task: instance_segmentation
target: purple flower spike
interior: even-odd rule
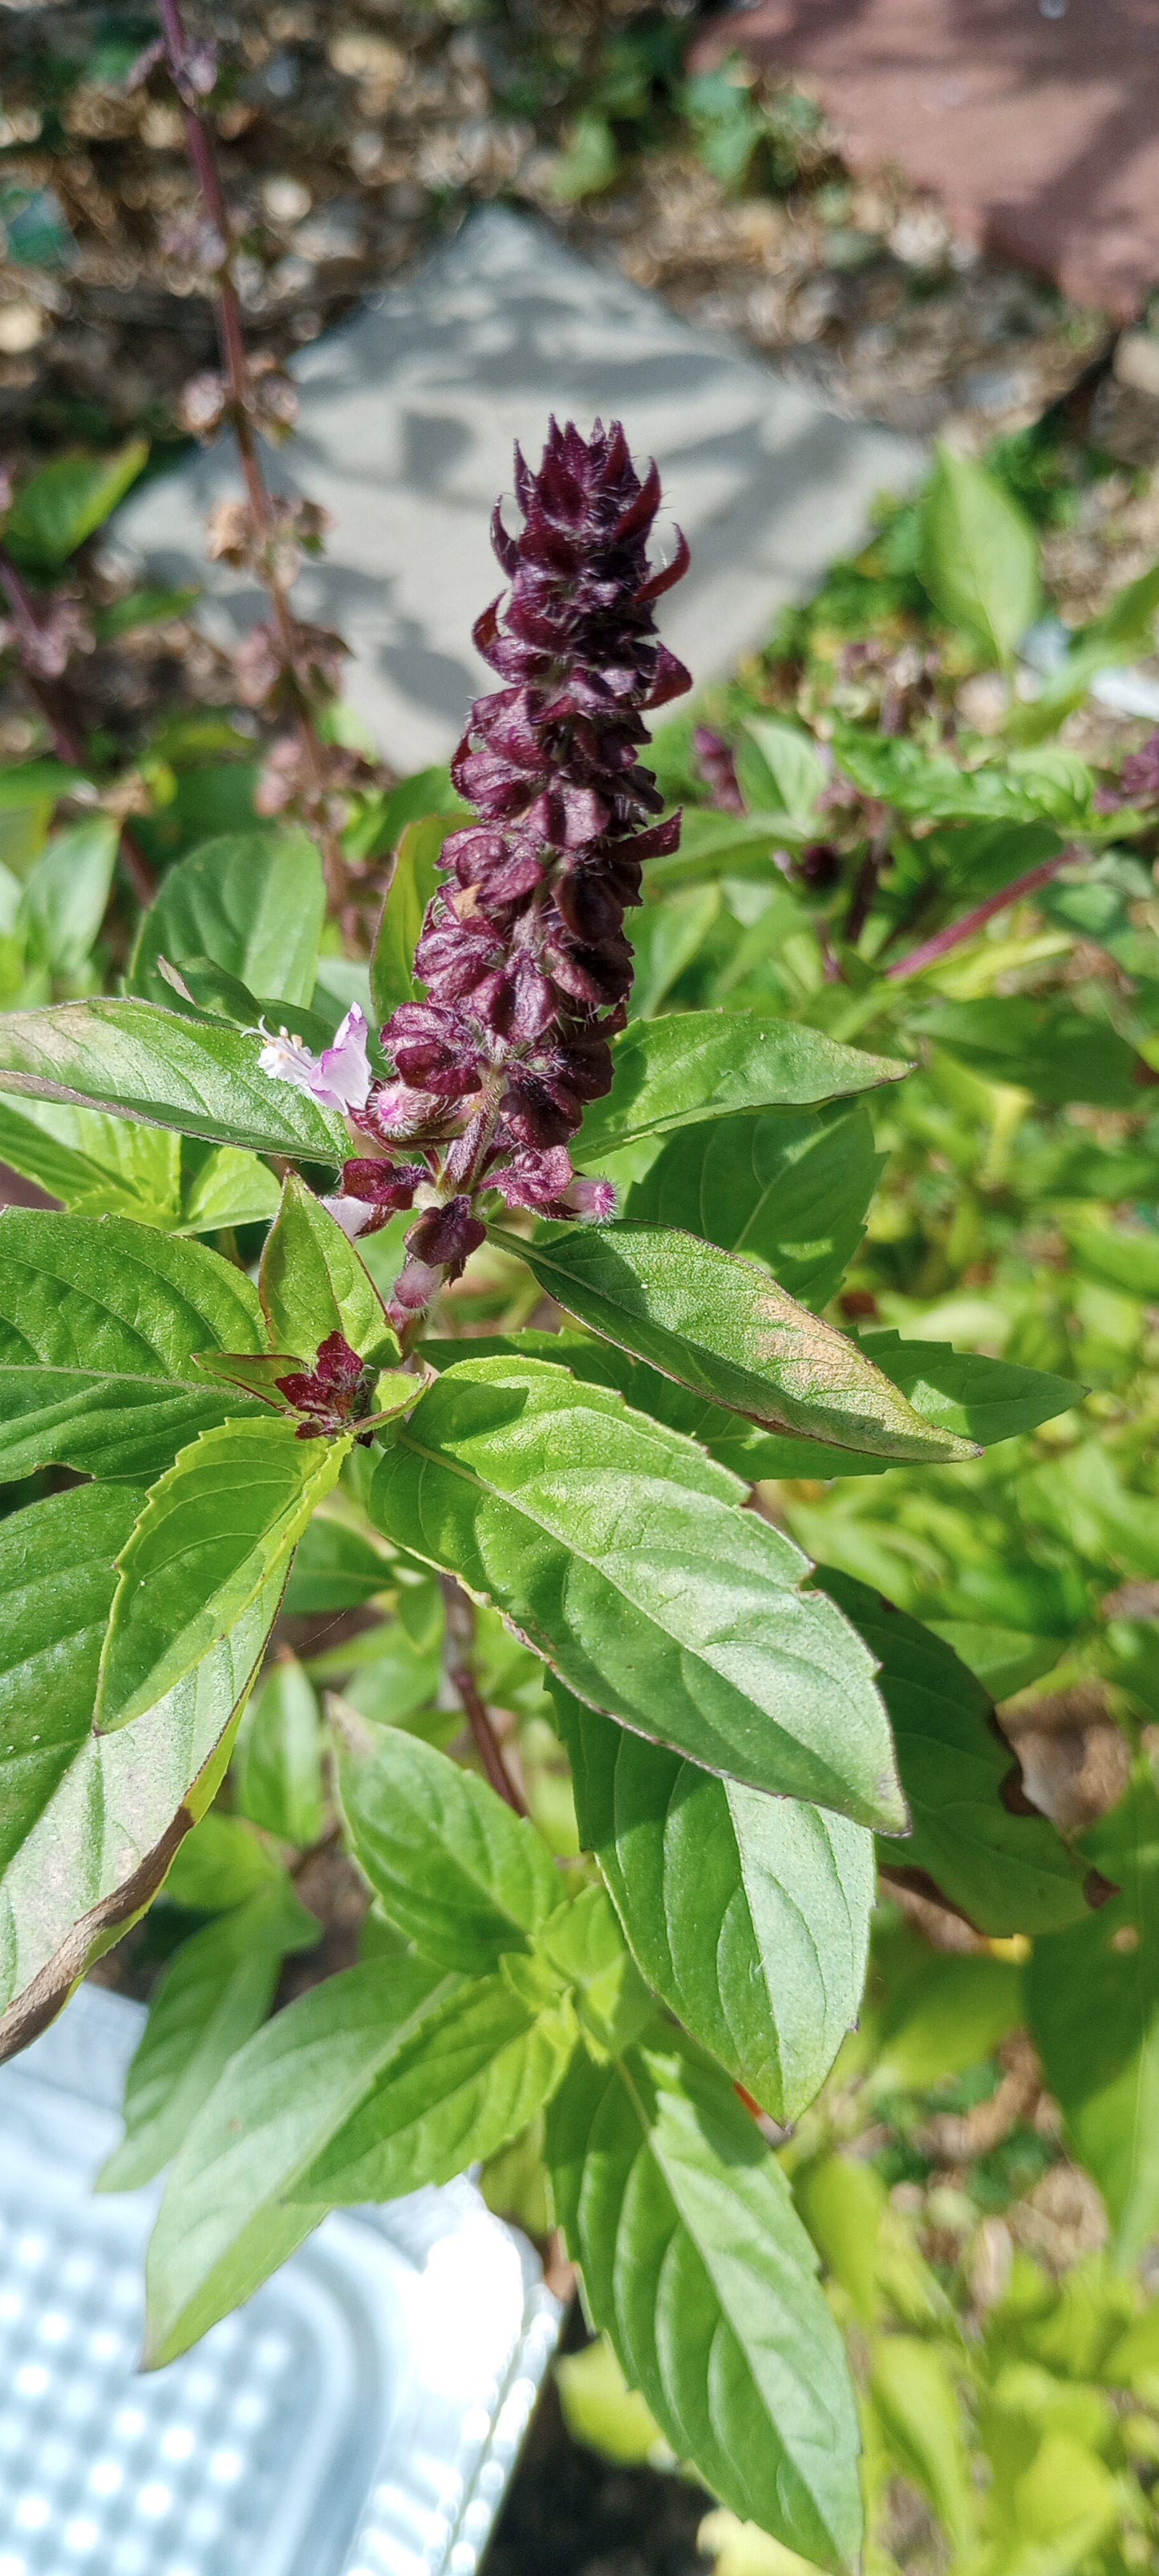
[[[510,592],[483,611],[474,638],[502,685],[474,705],[451,775],[476,812],[442,847],[446,878],[426,909],[415,963],[426,997],[400,1005],[381,1034],[394,1078],[372,1080],[355,1012],[317,1062],[296,1041],[267,1039],[262,1065],[346,1112],[355,1131],[380,1150],[405,1146],[426,1160],[401,1172],[370,1157],[347,1164],[338,1220],[355,1232],[419,1198],[405,1267],[395,1286],[391,1320],[410,1333],[444,1277],[455,1277],[484,1235],[476,1201],[493,1190],[511,1206],[561,1220],[610,1216],[615,1199],[608,1183],[575,1180],[569,1149],[588,1103],[608,1091],[612,1078],[611,1040],[625,1024],[633,961],[623,917],[640,899],[643,861],[675,850],[680,830],[638,754],[649,738],[643,717],[690,686],[688,674],[656,635],[653,604],[684,573],[689,555],[682,537],[668,566],[653,571],[647,551],[661,497],[656,466],[638,474],[621,427],[596,423],[589,439],[553,420],[538,473],[515,451],[515,487],[524,527],[512,536],[497,511],[491,535]]]
[[[574,1199],[568,1146],[588,1101],[608,1090],[612,1070],[609,1040],[623,1024],[633,959],[623,931],[625,909],[640,901],[642,860],[676,847],[678,820],[656,823],[663,801],[637,754],[648,738],[642,715],[689,686],[688,675],[656,637],[652,603],[686,567],[684,542],[668,570],[653,575],[646,552],[661,495],[656,467],[638,475],[621,428],[597,423],[589,440],[553,422],[538,474],[516,454],[516,491],[526,524],[512,537],[496,513],[492,543],[511,586],[505,609],[493,602],[477,623],[476,642],[504,685],[476,703],[452,766],[453,781],[480,817],[447,838],[442,859],[452,877],[428,906],[416,961],[428,998],[398,1009],[382,1036],[401,1080],[391,1086],[398,1134],[422,1135],[422,1117],[399,1116],[399,1095],[410,1088],[459,1111],[459,1135],[479,1135],[468,1166],[451,1146],[452,1174],[460,1194],[492,1186],[512,1205],[563,1215],[607,1213],[607,1191]],[[442,1262],[425,1217],[421,1259]]]

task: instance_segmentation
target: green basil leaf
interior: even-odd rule
[[[432,813],[407,823],[401,836],[375,940],[370,969],[372,1001],[379,1022],[385,1022],[397,1007],[412,1000],[421,989],[414,975],[414,956],[427,905],[441,882],[440,858],[444,841],[462,823],[462,815]]]
[[[554,1332],[522,1329],[501,1337],[471,1337],[471,1357],[528,1357],[566,1366],[579,1381],[618,1390],[630,1407],[694,1441],[723,1466],[750,1485],[767,1478],[828,1479],[884,1473],[892,1463],[887,1457],[846,1450],[793,1434],[768,1434],[750,1425],[743,1417],[710,1403],[615,1346],[573,1328]],[[422,1344],[422,1358],[440,1371],[463,1360],[464,1342],[433,1339]],[[928,1391],[920,1379],[914,1390],[921,1411]]]
[[[361,1356],[397,1357],[398,1346],[388,1323],[382,1300],[354,1245],[335,1219],[295,1173],[285,1181],[279,1214],[264,1246],[258,1286],[273,1348],[312,1360],[324,1340],[337,1331]]]
[[[1022,1789],[1017,1758],[1001,1733],[989,1694],[949,1646],[920,1622],[848,1575],[823,1567],[816,1578],[861,1634],[879,1664],[879,1685],[889,1711],[902,1781],[913,1822],[907,1841],[881,1845],[881,1865],[906,1883],[916,1881],[988,1935],[1052,1932],[1085,1918],[1087,1867],[1066,1845],[1046,1817],[1027,1811],[1021,1793],[1008,1811],[1002,1793]]]
[[[837,720],[833,724],[832,745],[837,765],[863,792],[893,806],[898,812],[940,821],[1033,823],[1044,818],[1066,826],[1090,827],[1094,780],[1090,769],[1077,755],[1060,751],[1016,753],[966,771],[945,755],[930,755],[910,738],[876,735]]]
[[[629,927],[634,964],[633,984],[628,1006],[632,1019],[653,1019],[674,983],[695,958],[721,907],[720,888],[715,884],[664,894],[659,900],[647,902],[631,915]]]
[[[860,1334],[860,1346],[928,1422],[987,1448],[1071,1409],[1082,1392],[1073,1381],[989,1357],[955,1351],[949,1343],[904,1341],[894,1331],[877,1328]]]
[[[287,1585],[286,1610],[289,1616],[312,1616],[361,1606],[383,1591],[392,1580],[392,1569],[378,1546],[360,1530],[322,1513],[314,1517],[299,1545]]]
[[[267,1832],[299,1849],[306,1849],[322,1835],[325,1811],[321,1721],[316,1694],[296,1658],[283,1648],[244,1714],[235,1750],[232,1773],[239,1812]]]
[[[310,836],[300,827],[266,828],[257,832],[226,834],[207,841],[167,872],[156,900],[144,915],[129,973],[129,991],[171,1010],[172,991],[158,969],[161,956],[178,969],[186,960],[207,959],[256,994],[308,1005],[314,989],[325,906],[321,860]]]
[[[94,793],[94,783],[80,770],[54,759],[45,758],[5,766],[0,772],[0,811],[22,813],[35,806],[45,807],[45,824],[51,820],[52,809],[61,798]]]
[[[790,1295],[819,1312],[832,1296],[861,1241],[867,1211],[885,1160],[875,1150],[872,1124],[864,1105],[837,1103],[796,1117],[785,1112],[730,1118],[676,1132],[663,1147],[645,1177],[632,1185],[624,1202],[624,1217],[632,1224],[682,1228],[730,1251],[759,1256]]]
[[[528,2126],[558,2087],[576,2045],[577,2031],[571,2000],[543,1970],[526,1984],[516,1973],[526,1964],[516,1957],[499,1973],[463,1984],[434,2010],[385,2066],[309,2168],[295,2183],[295,2198],[328,2206],[390,2199],[422,2185],[448,2181],[474,2161],[486,2158]]]
[[[1073,635],[1066,658],[1044,681],[1037,699],[1012,708],[1010,730],[1015,741],[1034,742],[1060,727],[1067,714],[1083,700],[1093,678],[1103,669],[1144,658],[1153,651],[1155,617],[1159,602],[1159,567],[1158,563],[1114,595],[1105,611]]]
[[[938,445],[933,471],[920,504],[920,578],[947,621],[980,641],[993,660],[1007,667],[1021,638],[1036,619],[1042,601],[1038,542],[1029,519],[1003,486],[980,463]]]
[[[281,1589],[290,1555],[314,1508],[336,1482],[350,1439],[300,1441],[289,1419],[229,1420],[188,1446],[150,1492],[130,1539],[118,1558],[120,1575],[101,1663],[94,1723],[104,1735],[139,1717],[204,1659],[275,1579]]]
[[[1042,1001],[1020,995],[945,1004],[919,1014],[914,1022],[944,1051],[987,1079],[1025,1089],[1034,1098],[1055,1106],[1078,1102],[1119,1110],[1140,1107],[1140,1085],[1150,1077],[1133,1047],[1104,1020],[1085,1015],[1059,995]]]
[[[267,1166],[254,1154],[228,1145],[209,1150],[193,1175],[189,1175],[182,1193],[179,1232],[196,1235],[268,1220],[276,1215],[280,1202],[279,1184]],[[126,1132],[154,1137],[161,1131],[128,1128]]]
[[[72,1214],[129,1216],[167,1231],[177,1226],[181,1208],[181,1145],[177,1135],[61,1102],[0,1099],[0,1158],[59,1200]]]
[[[1030,1145],[1012,1159],[1011,1186],[1016,1198],[1025,1203],[1103,1200],[1112,1204],[1133,1199],[1159,1199],[1159,1142],[1142,1136],[1109,1151],[1070,1127],[1053,1140]]]
[[[200,595],[199,589],[194,586],[174,589],[142,588],[125,595],[97,612],[93,622],[98,641],[104,643],[143,626],[186,618]]]
[[[115,820],[100,813],[79,823],[50,840],[27,879],[21,906],[21,922],[31,932],[36,950],[53,976],[64,978],[78,976],[85,967],[107,910],[121,829]]]
[[[690,2031],[779,2122],[793,2121],[817,2094],[858,2011],[865,1976],[870,1912],[875,1892],[873,1843],[864,1828],[816,1808],[726,1781],[596,1715],[553,1682],[552,1691],[571,1762],[580,1842],[596,1854],[642,1974]]]
[[[691,2462],[721,2501],[815,2565],[837,2571],[855,2566],[861,2533],[856,2410],[843,2347],[817,2279],[817,2256],[793,2207],[787,2181],[755,2123],[738,2103],[729,2078],[671,2033],[600,2069],[579,2054],[547,2114],[547,2144],[557,2212],[571,2256],[581,2265],[590,2315],[609,2336],[630,2387],[640,2390],[677,2457]]]
[[[770,816],[782,810],[800,825],[811,824],[819,797],[828,782],[828,775],[814,739],[803,727],[777,718],[748,717],[743,724],[736,754],[737,777],[748,811]]]
[[[553,1912],[540,1931],[537,1944],[542,1956],[565,1976],[572,1987],[582,2031],[592,2054],[619,2055],[654,2018],[655,2004],[635,1964],[613,1905],[604,1887],[590,1884]]]
[[[253,1678],[278,1606],[279,1585],[271,1585],[193,1674],[151,1708],[131,1733],[100,1740],[91,1727],[101,1647],[116,1579],[114,1557],[128,1539],[144,1496],[124,1487],[87,1485],[12,1514],[0,1526],[0,1740],[5,1781],[0,1848],[0,2057],[21,2048],[52,2016],[113,1931],[150,1902],[207,1794],[202,1778]]]
[[[322,1928],[283,1881],[185,1941],[164,1971],[150,2004],[149,2019],[128,2071],[124,2100],[125,2138],[101,2169],[95,2188],[106,2191],[138,2188],[159,2173],[181,2146],[192,2121],[235,2052],[266,2019],[285,1955],[316,1944]]]
[[[356,1856],[387,1915],[424,1956],[446,1967],[478,1972],[497,1965],[504,1952],[531,1950],[532,1937],[564,1898],[566,1888],[535,1825],[514,1815],[487,1784],[420,1739],[393,1728],[378,1732],[339,1727],[344,1748],[339,1767],[339,1791]]]
[[[364,1632],[362,1638],[311,1659],[310,1673],[317,1682],[342,1681],[344,1703],[375,1725],[416,1729],[441,1745],[449,1744],[462,1728],[458,1713],[437,1711],[443,1665],[438,1652],[415,1646],[398,1620],[380,1622],[373,1631]]]
[[[182,1243],[119,1217],[92,1220],[10,1208],[0,1215],[0,1478],[16,1478],[54,1462],[88,1473],[149,1479],[170,1463],[178,1447],[232,1413],[256,1414],[258,1407],[215,1386],[193,1365],[195,1351],[261,1348],[260,1308],[246,1276],[203,1247]]]
[[[432,2009],[432,2000],[454,1984],[424,1963],[400,1958],[346,1970],[293,2001],[234,2055],[190,2130],[172,2168],[147,2259],[146,2366],[159,2367],[185,2350],[274,2271],[317,2224],[321,2211],[294,2199],[296,2181]]]
[[[3,1745],[4,1798],[0,1805],[0,1869],[6,1869],[58,1786],[90,1724],[97,1665],[114,1586],[113,1557],[130,1534],[144,1497],[130,1488],[81,1487],[8,1516],[0,1525],[0,1593],[5,1605],[0,1732],[18,1726],[17,1742]]]
[[[968,2564],[977,2547],[978,2499],[955,2369],[946,2351],[916,2335],[890,2332],[874,2339],[870,2384],[873,2407],[885,2434],[888,2453],[933,2505],[948,2533],[958,2564]],[[1071,2515],[1064,2503],[1065,2553],[1071,2555],[1070,2543],[1077,2537]],[[1031,2540],[1028,2555],[1038,2555]]]
[[[262,1040],[222,1022],[197,1022],[139,999],[97,999],[7,1015],[0,1023],[0,1091],[68,1102],[264,1153],[308,1157],[329,1165],[344,1160],[350,1146],[344,1121],[307,1095],[261,1071],[258,1060]]]
[[[909,1067],[841,1045],[818,1031],[765,1014],[704,1012],[630,1024],[613,1048],[614,1078],[610,1094],[588,1106],[575,1152],[585,1166],[639,1138],[746,1111],[811,1105],[868,1090],[901,1078]]]
[[[647,862],[646,882],[650,899],[687,885],[700,885],[725,877],[753,880],[768,888],[772,852],[780,846],[798,847],[816,836],[815,829],[781,809],[748,815],[723,813],[709,808],[691,806],[684,811],[680,844],[674,853]]]
[[[357,861],[389,855],[396,847],[407,825],[435,814],[463,823],[470,818],[470,810],[456,795],[446,765],[434,765],[402,779],[392,790],[367,792],[360,800],[360,809],[343,832],[343,848],[348,859]],[[370,750],[371,741],[352,747]]]
[[[53,459],[24,483],[5,517],[4,540],[19,562],[54,571],[107,519],[141,471],[149,454],[149,441],[135,438],[110,455],[68,454]]]
[[[468,1361],[446,1372],[399,1431],[374,1476],[369,1507],[377,1526],[422,1559],[455,1574],[476,1600],[492,1602],[510,1626],[588,1703],[712,1768],[780,1793],[807,1796],[873,1825],[903,1822],[885,1719],[872,1684],[870,1658],[828,1604],[806,1588],[808,1560],[757,1515],[737,1508],[744,1489],[688,1441],[625,1409],[619,1397],[540,1362]]]
[[[1062,2108],[1071,2150],[1093,2176],[1108,2207],[1119,2261],[1133,2265],[1159,2226],[1159,2132],[1154,2113],[1159,2094],[1159,1801],[1152,1778],[1140,1767],[1124,1799],[1083,1838],[1084,1854],[1115,1888],[1108,1902],[1070,1930],[1037,1941],[1024,1973],[1030,2029],[1043,2060],[1047,2084]]]
[[[228,1813],[217,1805],[211,1806],[181,1843],[165,1880],[162,1893],[164,1900],[192,1912],[222,1913],[241,1906],[253,1897],[283,1883],[284,1871],[280,1859],[239,1814]]]
[[[1149,1304],[1159,1302],[1159,1242],[1154,1235],[1130,1232],[1107,1224],[1072,1224],[1065,1226],[1066,1240],[1080,1270],[1098,1282],[1123,1290]]]
[[[793,1300],[764,1270],[690,1234],[622,1221],[600,1226],[555,1226],[529,1243],[492,1225],[488,1234],[502,1249],[524,1260],[541,1288],[579,1321],[707,1401],[743,1414],[763,1428],[788,1430],[865,1453],[931,1462],[975,1455],[973,1445],[924,1421],[858,1345]]]

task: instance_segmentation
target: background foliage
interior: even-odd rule
[[[1159,2221],[1155,2135],[1156,1386],[1159,762],[1139,732],[1097,760],[1079,748],[1090,678],[1150,649],[1159,577],[1147,573],[1070,640],[1036,696],[1019,651],[1044,604],[1038,527],[1066,503],[1050,431],[977,463],[943,451],[928,483],[737,678],[661,728],[660,784],[687,812],[680,851],[649,860],[616,1086],[584,1122],[579,1158],[619,1189],[618,1233],[503,1223],[442,1298],[420,1407],[379,1458],[347,1439],[304,1444],[265,1406],[276,1352],[305,1360],[340,1330],[393,1410],[392,1347],[381,1303],[402,1263],[400,1218],[354,1253],[283,1164],[324,1185],[346,1133],[326,1105],[255,1075],[249,1029],[266,1013],[321,1048],[353,1000],[383,1015],[411,998],[413,939],[457,798],[445,773],[393,784],[354,742],[338,828],[348,901],[337,916],[302,823],[259,810],[272,724],[234,701],[53,748],[54,692],[90,614],[85,552],[146,454],[75,455],[18,480],[2,541],[60,669],[39,670],[28,753],[0,776],[3,1002],[0,1154],[60,1211],[5,1215],[1,1575],[11,1603],[2,1956],[14,2045],[121,1931],[153,1998],[108,2189],[172,2170],[151,2261],[152,2358],[178,2350],[267,2272],[333,2202],[402,2190],[481,2158],[489,2196],[547,2243],[560,2226],[606,2335],[562,2370],[568,2413],[622,2457],[687,2459],[727,2501],[706,2535],[732,2576],[848,2562],[857,2545],[853,2412],[836,2337],[854,2365],[872,2567],[1110,2576],[1154,2557],[1159,2356],[1147,2258]],[[673,1721],[674,1679],[703,1648],[655,1596],[576,1605],[575,1566],[607,1567],[614,1513],[657,1472],[680,1481],[687,1516],[665,1532],[690,1592],[724,1525],[764,1626],[773,1603],[851,1712],[839,1753],[800,1694],[793,1745],[742,1751],[728,1692],[705,1683]],[[656,35],[589,64],[559,184],[579,189],[655,119],[683,115],[723,180],[803,146],[738,90],[685,85]],[[531,1818],[511,1817],[471,1764],[462,1673],[488,1706]],[[546,1426],[535,1491],[510,1474],[495,1414],[512,1385]],[[914,1833],[902,1821],[854,1638],[877,1660]],[[487,1599],[466,1643],[436,1569],[479,1563]],[[144,598],[108,609],[100,650],[175,604]],[[533,1526],[537,1604],[555,1673],[521,1641]],[[651,1227],[694,1238],[685,1273],[647,1266]],[[795,2412],[794,2373],[824,2389],[825,2435]],[[770,1717],[785,1701],[754,1650],[745,1688]],[[673,2341],[655,2292],[662,2253],[681,2330]],[[627,1735],[587,1703],[603,1692],[644,1728]],[[752,1276],[781,1342],[753,1339]]]

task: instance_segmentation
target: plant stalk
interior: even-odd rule
[[[296,724],[309,786],[306,800],[311,825],[318,837],[331,907],[339,907],[346,892],[345,866],[338,835],[327,815],[327,759],[308,698],[295,672],[296,621],[286,591],[270,560],[274,529],[272,508],[251,411],[252,387],[241,303],[233,273],[234,236],[208,120],[190,98],[184,79],[188,45],[178,0],[159,0],[169,73],[181,104],[188,152],[209,221],[223,244],[223,262],[215,280],[219,338],[243,480],[262,559],[259,573],[267,593],[286,675],[294,692]]]
[[[507,1767],[496,1732],[475,1678],[472,1662],[475,1628],[473,1605],[454,1579],[443,1576],[440,1580],[445,1605],[448,1643],[447,1674],[461,1701],[485,1775],[493,1789],[518,1816],[527,1818],[529,1810]]]
[[[902,980],[931,966],[976,935],[998,914],[1051,880],[1067,865],[1075,862],[1082,854],[1069,846],[1056,857],[1041,863],[977,906],[959,920],[891,964],[885,971],[887,980]]]
[[[856,947],[866,923],[876,891],[882,862],[887,853],[889,836],[887,832],[875,835],[871,840],[860,867],[853,891],[848,914],[841,933],[843,943],[850,948]]]
[[[6,550],[0,545],[0,585],[10,609],[17,642],[17,656],[25,687],[47,722],[56,755],[70,766],[84,770],[88,756],[67,685],[47,678],[22,648],[35,647],[40,630],[32,593]],[[154,870],[126,824],[120,826],[120,855],[134,895],[144,907],[152,903],[158,887]]]

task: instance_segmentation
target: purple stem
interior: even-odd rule
[[[957,921],[886,968],[886,980],[900,980],[922,971],[976,935],[996,915],[1051,880],[1063,867],[1075,861],[1081,854],[1069,846],[1055,858],[1045,861],[1012,882]]]
[[[184,81],[188,44],[178,0],[159,0],[169,73],[181,103],[188,151],[210,222],[224,246],[224,261],[217,280],[217,311],[223,366],[230,390],[233,423],[252,520],[267,557],[263,574],[285,671],[294,688],[299,736],[309,781],[310,820],[319,838],[331,903],[339,904],[346,890],[345,869],[339,840],[326,814],[327,760],[307,699],[295,675],[295,620],[284,588],[268,562],[268,546],[273,533],[273,515],[250,411],[251,382],[241,305],[232,271],[233,231],[220,177],[212,133],[205,117],[192,102]]]
[[[36,667],[35,648],[40,628],[33,596],[6,550],[0,546],[0,584],[9,607],[17,641],[17,653],[25,685],[47,721],[57,756],[70,766],[83,769],[87,758],[83,737],[71,707],[67,688],[45,677]],[[139,903],[148,907],[157,892],[157,881],[153,869],[126,824],[121,823],[120,852],[127,876]],[[33,647],[31,657],[20,647]]]
[[[472,1604],[453,1577],[441,1577],[440,1581],[446,1612],[448,1676],[463,1705],[480,1762],[491,1787],[518,1816],[527,1817],[529,1810],[507,1767],[501,1748],[471,1665],[474,1646],[474,1612]]]

